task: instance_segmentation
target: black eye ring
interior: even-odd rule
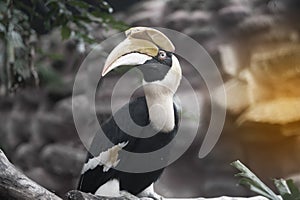
[[[160,50],[158,54],[158,59],[163,60],[165,60],[167,57],[167,53],[165,51],[161,50]]]

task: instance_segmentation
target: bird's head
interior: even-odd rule
[[[162,33],[156,29],[145,27],[135,27],[125,31],[126,39],[123,41],[113,49],[107,58],[101,75],[104,76],[113,70],[121,66],[130,66],[138,68],[142,72],[143,76],[144,89],[151,93],[151,92],[160,93],[170,92],[175,93],[181,80],[181,68],[178,60],[174,54],[175,48],[171,41]]]

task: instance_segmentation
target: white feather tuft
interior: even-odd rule
[[[103,166],[103,172],[107,172],[110,168],[115,167],[117,166],[120,160],[118,158],[119,154],[118,154],[121,149],[125,147],[128,143],[128,140],[127,142],[123,142],[116,145],[110,148],[106,151],[100,153],[99,156],[89,159],[88,161],[83,167],[81,174],[84,174],[86,171],[91,170],[95,168],[99,165],[99,166]]]

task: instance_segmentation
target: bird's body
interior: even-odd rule
[[[126,31],[127,38],[121,43],[109,54],[102,72],[103,76],[118,67],[124,65],[129,65],[135,67],[141,71],[143,75],[143,80],[142,85],[144,90],[145,96],[136,99],[125,105],[119,110],[105,123],[101,126],[104,133],[110,142],[104,142],[103,134],[96,134],[94,138],[88,154],[88,158],[83,168],[79,184],[78,189],[85,192],[94,193],[103,196],[118,196],[114,194],[115,187],[117,192],[122,190],[130,193],[136,195],[140,194],[153,197],[157,197],[153,190],[153,184],[160,176],[168,163],[172,145],[168,145],[177,133],[179,122],[179,110],[173,100],[176,91],[180,83],[181,77],[181,68],[178,60],[173,53],[175,49],[173,45],[165,35],[155,29],[143,27],[136,27]],[[142,155],[154,152],[160,152],[146,161],[137,161],[133,155],[139,154]],[[148,165],[155,166],[150,170],[135,170],[143,166]],[[129,154],[124,153],[124,150],[131,153]],[[125,170],[130,168],[131,171]]]
[[[89,170],[81,177],[78,189],[86,192],[95,193],[100,186],[111,180],[116,179],[120,182],[120,190],[124,190],[136,195],[141,192],[158,179],[163,171],[163,169],[156,170],[151,172],[141,173],[132,173],[119,171],[115,169],[110,169],[106,172],[103,172],[103,166],[98,166],[92,170]],[[145,138],[139,138],[131,136],[119,129],[115,122],[114,118],[110,118],[107,122],[102,125],[103,132],[107,134],[112,143],[117,144],[128,141],[128,144],[124,148],[124,150],[137,153],[145,153],[157,150],[168,144],[174,137],[177,130],[177,126],[169,133],[160,132],[151,137]],[[154,131],[151,126],[147,126],[150,123],[148,110],[145,97],[140,97],[129,103],[129,111],[133,121],[140,126],[146,126],[141,135]],[[96,137],[92,144],[91,148],[98,152],[94,152],[92,153],[98,156],[100,148],[96,148],[101,144],[101,138]],[[123,115],[126,110],[127,106],[125,106],[115,113],[115,118],[119,115]],[[174,105],[174,115],[177,125],[178,119],[178,108]],[[167,159],[168,155],[160,155],[165,158],[163,162],[168,162]],[[87,161],[94,157],[89,153]],[[121,158],[120,162],[126,162],[126,158]]]

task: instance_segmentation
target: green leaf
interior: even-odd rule
[[[90,8],[90,5],[85,2],[86,1],[78,0],[80,1],[76,0],[71,0],[67,2],[69,4],[77,8],[78,8],[78,7],[82,9],[82,8],[86,9]]]
[[[20,48],[24,47],[23,39],[20,34],[21,33],[19,33],[15,31],[11,31],[9,36],[9,40],[10,39],[12,43],[15,48]]]
[[[93,25],[96,24],[106,29],[112,28],[124,31],[123,30],[129,27],[122,22],[116,21],[113,16],[109,13],[111,6],[103,0],[99,0],[89,3],[89,1],[75,0],[68,0],[64,1],[56,0],[46,0],[41,3],[41,1],[33,0],[30,1],[30,5],[21,0],[0,1],[0,40],[8,40],[9,52],[5,56],[10,58],[4,58],[12,61],[17,66],[29,67],[28,57],[30,49],[29,45],[25,44],[33,33],[39,36],[39,34],[48,34],[53,30],[60,28],[62,39],[67,39],[74,35],[74,38],[92,44],[96,42],[95,37],[90,33]],[[21,68],[17,67],[11,70],[14,72]],[[10,76],[4,82],[9,82]],[[13,2],[13,6],[10,6],[9,2]],[[58,56],[54,55],[53,59]],[[93,4],[97,1],[97,5]]]
[[[293,180],[290,179],[286,181],[286,183],[290,191],[290,194],[287,194],[283,195],[283,199],[286,200],[300,200],[300,192],[298,188],[296,187],[293,181]]]
[[[237,169],[242,172],[236,175],[242,177],[242,179],[240,183],[244,185],[249,186],[250,190],[251,190],[264,196],[272,200],[281,200],[281,198],[279,197],[267,186],[252,172],[244,165],[238,160],[230,164]]]
[[[57,4],[57,0],[49,0],[45,2],[45,4],[46,6],[53,3],[53,4]]]
[[[0,1],[0,11],[1,13],[5,13],[6,12],[8,8],[7,9],[7,5],[4,1]]]
[[[111,21],[110,23],[110,27],[112,27],[112,28],[117,30],[124,31],[130,28],[130,27],[129,25],[124,23],[120,21]]]
[[[289,179],[286,181],[286,182],[292,194],[295,194],[300,195],[300,191],[299,190],[295,185],[293,180]]]
[[[103,23],[103,19],[98,17],[92,16],[94,15],[87,14],[88,17],[91,22],[92,22],[101,23],[99,24]]]
[[[0,32],[5,32],[5,27],[1,22],[0,25]]]
[[[71,29],[70,28],[66,26],[62,26],[61,31],[62,40],[63,38],[64,40],[69,38],[71,34]]]
[[[286,181],[283,179],[274,179],[274,183],[277,189],[281,196],[285,195],[286,194],[290,194],[291,192],[288,186]]]
[[[94,38],[87,34],[77,33],[76,32],[76,37],[83,39],[85,42],[91,44],[96,42],[96,40]]]
[[[40,66],[38,64],[37,69],[37,70],[42,82],[43,82],[48,86],[61,87],[63,85],[63,81],[61,77],[54,69],[50,67]]]
[[[249,187],[251,191],[256,192],[256,193],[266,197],[269,199],[273,199],[272,200],[274,199],[273,196],[264,191],[259,188],[252,185],[249,186]]]
[[[236,175],[242,177],[239,183],[244,185],[249,186],[250,190],[251,190],[272,200],[300,200],[300,192],[292,180],[276,179],[274,179],[274,183],[277,189],[280,194],[280,196],[278,196],[260,180],[249,169],[239,161],[238,160],[230,164],[242,172]]]

